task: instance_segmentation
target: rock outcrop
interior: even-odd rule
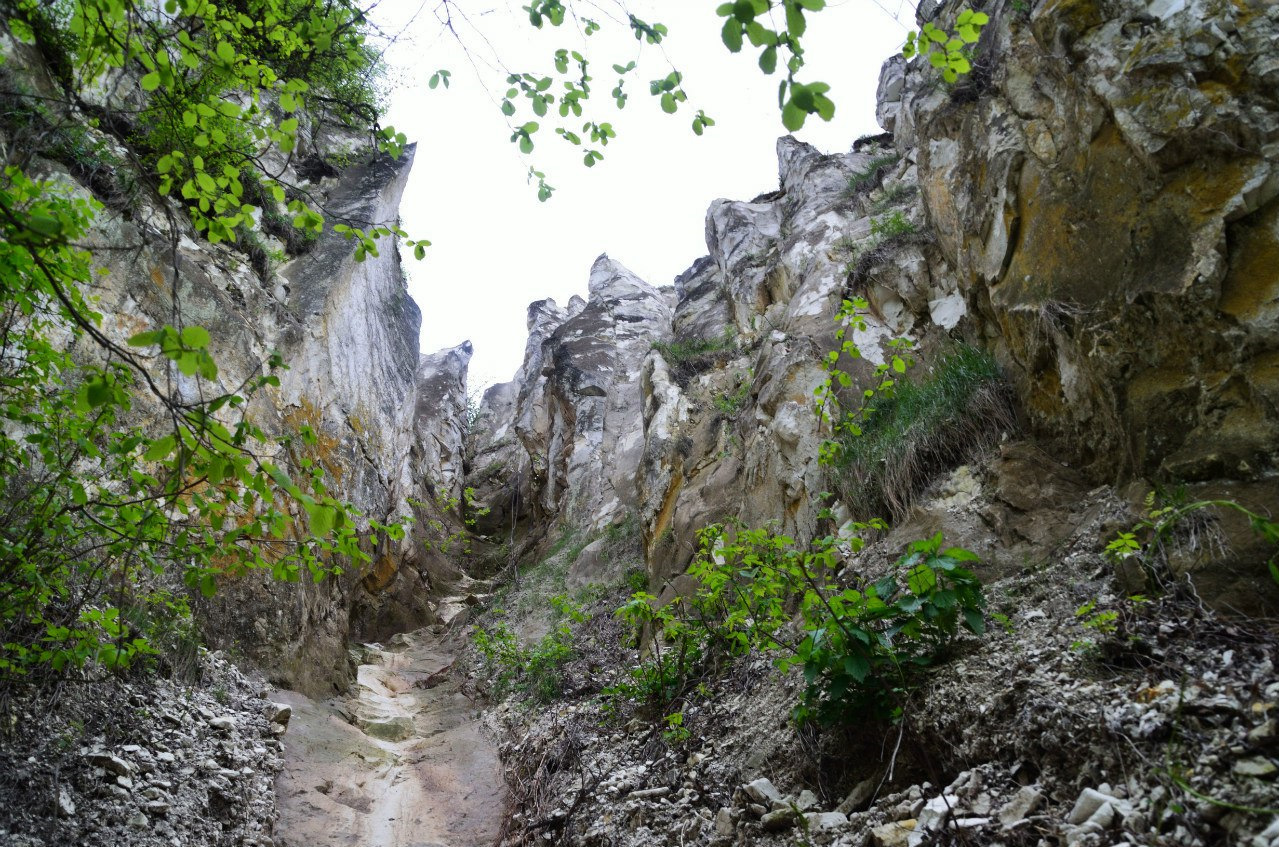
[[[534,342],[520,377],[514,414],[531,469],[528,493],[540,519],[600,527],[631,507],[641,516],[651,579],[659,587],[684,571],[703,525],[733,518],[812,538],[828,505],[840,521],[886,513],[900,520],[929,481],[1021,427],[1038,448],[1070,465],[1082,483],[1122,486],[1136,509],[1147,491],[1186,488],[1186,496],[1234,499],[1261,513],[1279,511],[1274,485],[1279,437],[1274,365],[1279,348],[1279,265],[1269,261],[1277,239],[1279,114],[1275,85],[1276,11],[1259,2],[1129,3],[1000,3],[990,8],[974,71],[955,86],[944,86],[927,63],[890,59],[881,75],[878,116],[890,135],[860,140],[849,154],[828,156],[790,138],[779,141],[779,188],[749,202],[715,201],[706,218],[708,253],[664,291],[671,304],[669,334],[651,333],[648,354],[610,358],[603,343],[618,327],[595,306]],[[912,379],[928,379],[957,346],[994,356],[1010,387],[993,386],[892,479],[891,491],[865,493],[883,474],[871,467],[831,473],[816,460],[827,430],[813,413],[813,391],[825,381],[840,303],[863,297],[862,323],[847,330],[861,357],[840,359],[851,386],[840,398],[852,409],[896,338],[907,341],[917,364]],[[1264,568],[1254,567],[1264,546],[1241,520],[1224,519],[1234,552],[1210,566],[1200,557],[1181,563],[1211,603],[1253,610],[1274,591]],[[597,406],[581,398],[633,384],[639,386],[643,443],[612,450]],[[946,26],[962,3],[931,5],[927,16]],[[631,351],[644,348],[631,323]]]
[[[531,304],[529,314],[530,337],[518,381],[518,399],[511,405],[512,389],[500,385],[486,393],[481,405],[480,422],[472,448],[473,464],[483,483],[498,482],[494,462],[501,463],[506,483],[486,490],[483,502],[495,513],[509,516],[510,503],[526,503],[531,517],[544,524],[552,518],[564,527],[596,531],[620,519],[637,505],[634,477],[644,448],[640,385],[641,366],[654,344],[670,339],[672,311],[668,297],[604,255],[591,270],[588,301],[574,300],[565,311],[549,300]],[[511,461],[509,436],[512,426],[524,453]],[[524,468],[528,468],[529,495],[523,495]]]
[[[1015,376],[1029,421],[1096,478],[1108,481],[1152,473],[1186,481],[1260,478],[1276,471],[1279,422],[1274,401],[1279,280],[1274,269],[1279,216],[1279,96],[1276,91],[1279,32],[1272,3],[1040,3],[1027,15],[1001,3],[979,46],[981,58],[973,77],[953,89],[924,86],[921,70],[912,68],[895,98],[897,148],[916,161],[929,225],[983,331]],[[885,72],[885,85],[900,73],[893,64]]]
[[[1012,3],[997,3],[978,47],[980,59],[972,76],[953,89],[931,85],[925,68],[903,70],[892,62],[882,79],[883,111],[895,114],[895,144],[915,163],[928,225],[969,309],[968,332],[995,352],[1014,382],[1026,421],[1050,451],[1077,466],[1096,482],[1121,483],[1139,478],[1188,487],[1190,496],[1233,498],[1272,515],[1279,507],[1274,480],[1279,470],[1279,252],[1279,64],[1279,10],[1265,2],[1038,2],[1027,13]],[[1237,554],[1199,578],[1200,588],[1213,602],[1248,608],[1270,580],[1253,566],[1261,552],[1241,525],[1230,530]],[[944,23],[960,4],[948,3],[939,12]]]

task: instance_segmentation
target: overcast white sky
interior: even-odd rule
[[[460,0],[458,5],[489,41],[455,15],[454,23],[479,71],[436,17],[436,0],[384,0],[377,13],[383,26],[396,29],[418,13],[389,57],[403,81],[391,97],[388,121],[419,145],[401,213],[409,234],[434,242],[423,262],[408,259],[409,289],[423,310],[422,350],[429,352],[470,340],[475,346],[469,381],[471,391],[512,378],[522,361],[527,303],[550,296],[563,305],[573,294],[585,295],[591,262],[605,252],[654,285],[666,285],[704,253],[704,214],[716,197],[745,200],[777,187],[775,141],[784,131],[776,105],[777,76],[765,77],[755,63],[757,52],[729,54],[719,40],[718,0],[631,0],[627,6],[641,19],[666,23],[671,32],[661,48],[643,47],[638,74],[628,77],[629,103],[618,113],[608,95],[617,79],[610,66],[635,59],[640,48],[617,17],[614,1],[578,2],[606,27],[585,41],[595,69],[593,108],[596,120],[613,122],[619,136],[602,149],[606,159],[590,170],[581,165],[581,151],[551,133],[555,121],[547,116],[532,156],[520,155],[498,106],[505,74],[491,69],[495,49],[509,69],[548,73],[555,48],[581,49],[583,38],[571,25],[534,31],[519,8],[529,0]],[[858,136],[880,131],[874,120],[874,97],[880,63],[900,48],[914,13],[908,0],[833,0],[825,11],[811,14],[803,79],[829,82],[838,111],[830,124],[811,117],[798,137],[828,152],[847,149]],[[669,73],[669,63],[683,71],[689,99],[674,116],[665,115],[648,92],[647,81]],[[539,203],[525,173],[535,164],[557,190],[550,202]],[[699,139],[689,127],[698,107],[718,122]],[[428,90],[427,79],[440,67],[452,71],[452,88]]]

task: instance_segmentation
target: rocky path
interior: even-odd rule
[[[456,652],[450,642],[425,630],[395,637],[388,648],[366,647],[355,696],[318,703],[294,692],[279,692],[278,699],[294,707],[286,741],[286,766],[277,781],[280,817],[275,830],[278,844],[288,847],[476,847],[495,843],[506,801],[496,749],[482,734],[475,708],[448,673]]]

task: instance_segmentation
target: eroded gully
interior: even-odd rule
[[[318,703],[296,692],[279,692],[276,698],[293,706],[293,716],[285,739],[286,763],[277,783],[280,816],[275,829],[277,842],[285,847],[475,847],[494,844],[500,829],[505,797],[497,751],[482,731],[473,702],[459,691],[456,679],[448,671],[458,651],[457,638],[421,630],[393,638],[390,647],[365,647],[355,695]]]

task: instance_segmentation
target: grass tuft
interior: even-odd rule
[[[846,195],[850,197],[858,197],[868,193],[880,184],[883,174],[887,169],[897,164],[900,159],[900,155],[895,153],[873,157],[863,170],[855,172],[849,179]]]
[[[943,353],[928,375],[918,380],[898,382],[894,396],[880,401],[863,427],[862,436],[846,436],[840,441],[839,460],[833,469],[834,483],[840,497],[858,517],[880,517],[887,513],[896,521],[904,517],[916,498],[937,475],[964,462],[995,444],[1003,433],[1016,427],[1010,391],[991,355],[969,345],[958,345]]]
[[[711,338],[680,340],[668,342],[654,342],[651,348],[660,353],[670,368],[673,376],[682,387],[686,387],[694,376],[716,366],[722,366],[736,346],[736,334],[734,328],[729,325],[720,336]]]

